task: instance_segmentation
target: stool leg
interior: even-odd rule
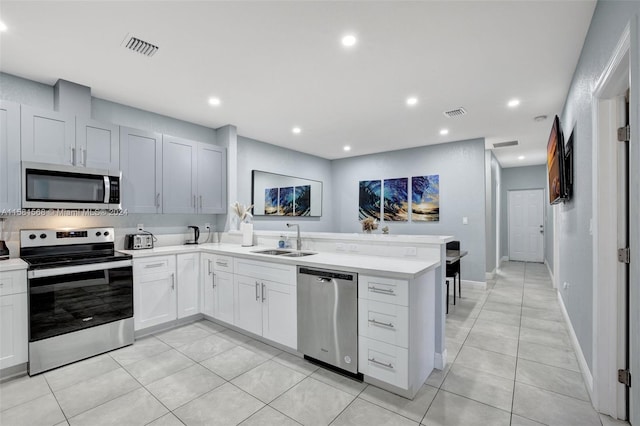
[[[458,294],[461,299],[461,275],[462,274],[458,273],[458,285],[459,289]]]
[[[449,281],[447,280],[445,280],[446,286],[447,295],[446,300],[446,314],[450,313],[449,312],[449,298],[450,294],[449,289]]]
[[[453,279],[453,304],[455,307],[456,303],[456,277],[454,274]]]

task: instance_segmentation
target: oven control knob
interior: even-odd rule
[[[96,238],[97,237],[101,236],[101,232],[99,231],[97,232],[96,232],[95,236],[96,234]]]
[[[29,239],[34,240],[36,237],[36,235],[34,234],[30,234],[29,237]]]
[[[110,235],[109,234],[109,232],[108,231],[104,231],[103,235],[106,236]]]
[[[42,233],[41,235],[40,233],[40,238],[43,239],[44,239],[48,236],[44,233]]]

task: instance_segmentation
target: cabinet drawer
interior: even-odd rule
[[[363,337],[359,337],[359,371],[366,375],[380,380],[403,389],[408,389],[408,350],[403,348]]]
[[[151,257],[133,260],[134,275],[154,274],[164,272],[175,272],[176,262],[176,258],[175,255],[165,256]]]
[[[216,272],[225,272],[234,273],[234,258],[228,256],[214,255],[213,267]]]
[[[408,348],[408,307],[362,299],[358,299],[359,325],[359,335],[401,347]]]
[[[0,272],[0,296],[13,294],[26,293],[27,291],[27,285],[26,270],[17,270],[15,271]]]
[[[408,306],[408,281],[386,278],[360,275],[359,280],[358,297],[364,299],[396,304],[397,305]]]
[[[296,285],[296,270],[295,266],[276,263],[239,259],[234,259],[234,270],[235,274],[243,275],[248,277],[277,282],[290,285]]]

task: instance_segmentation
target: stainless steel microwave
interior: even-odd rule
[[[121,181],[121,172],[114,172],[105,170],[32,162],[22,162],[22,208],[64,209],[121,209],[120,185]]]

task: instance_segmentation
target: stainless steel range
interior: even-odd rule
[[[38,230],[20,230],[20,257],[29,264],[27,273],[29,297],[29,375],[35,374],[133,343],[134,339],[133,306],[133,283],[132,256],[114,251],[114,228],[103,228]]]

